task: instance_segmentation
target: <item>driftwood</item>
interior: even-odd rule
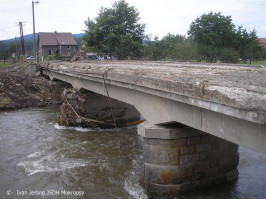
[[[66,126],[77,126],[93,128],[98,128],[96,127],[105,128],[113,128],[130,126],[135,125],[141,123],[146,120],[137,120],[129,121],[124,107],[115,107],[115,109],[110,108],[111,100],[107,103],[104,103],[108,105],[95,106],[95,101],[93,105],[91,105],[91,98],[92,94],[81,94],[80,92],[73,89],[64,89],[61,95],[61,99],[63,103],[60,109],[60,116],[59,125]],[[100,102],[106,102],[105,99]],[[102,96],[103,99],[107,97]],[[99,98],[99,95],[96,97]]]

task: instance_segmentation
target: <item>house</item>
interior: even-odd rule
[[[259,38],[259,42],[265,47],[266,47],[266,38]]]
[[[39,32],[38,35],[37,45],[39,50],[40,56],[42,59],[47,56],[50,55],[55,55],[70,56],[74,56],[77,52],[78,47],[77,43],[73,38],[72,33],[65,33],[61,32],[61,33],[54,31],[56,32]]]

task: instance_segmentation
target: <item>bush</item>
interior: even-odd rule
[[[239,59],[240,59],[240,55],[239,55],[238,51],[235,50],[230,48],[222,48],[218,50],[218,54],[217,56],[220,61],[227,63],[238,63]]]

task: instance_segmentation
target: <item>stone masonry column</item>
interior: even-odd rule
[[[152,126],[147,123],[144,123],[138,126],[138,133],[145,138],[144,151],[145,156],[144,177],[144,183],[149,195],[152,196],[159,197],[157,196],[168,197],[175,196],[183,192],[195,189],[199,189],[221,183],[225,183],[231,181],[236,180],[238,176],[237,166],[239,161],[238,145],[200,131],[185,126],[176,128],[167,128],[160,126]]]
[[[66,88],[72,88],[72,85],[68,83],[61,81],[57,80],[57,81],[54,80],[49,82],[50,89],[50,93],[51,97],[53,103],[62,103],[61,101],[61,97],[62,91]]]

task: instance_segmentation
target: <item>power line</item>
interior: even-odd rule
[[[11,33],[2,29],[0,29],[0,31],[10,34],[14,34],[12,33]]]

